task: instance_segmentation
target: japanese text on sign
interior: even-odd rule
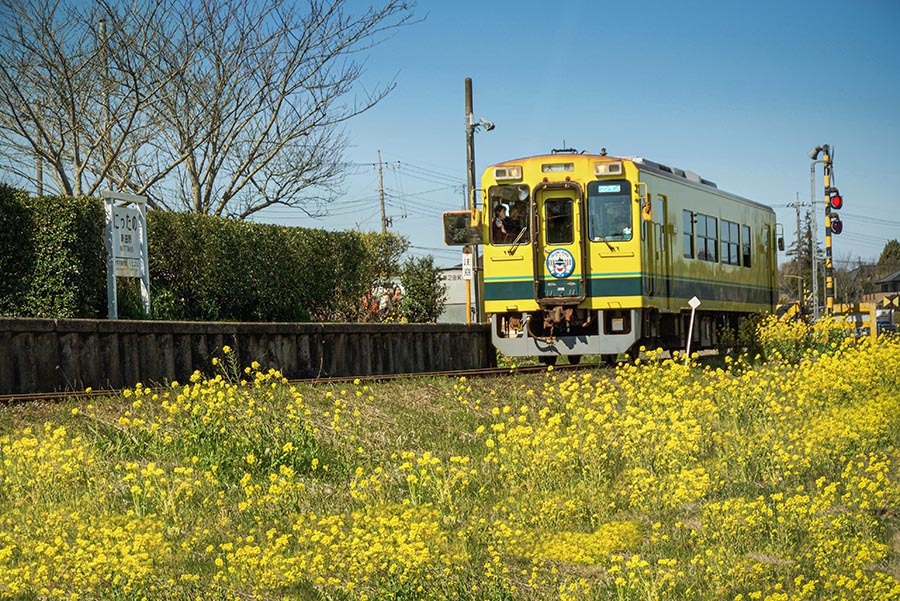
[[[462,256],[462,272],[464,280],[473,280],[473,261],[471,253],[464,252]]]
[[[125,277],[141,277],[143,264],[142,257],[142,226],[141,213],[137,208],[128,206],[124,207],[116,206],[113,209],[112,230],[112,249],[116,276]]]

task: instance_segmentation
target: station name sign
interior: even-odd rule
[[[140,280],[140,291],[145,314],[150,315],[149,271],[146,222],[146,197],[114,192],[103,191],[100,196],[104,199],[107,260],[107,279],[108,319],[118,319],[117,286],[116,278],[134,278]]]

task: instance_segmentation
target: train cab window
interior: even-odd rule
[[[750,227],[742,224],[741,229],[741,238],[743,261],[743,267],[751,267],[751,236]]]
[[[512,244],[526,244],[530,242],[530,234],[528,226],[530,221],[530,193],[527,185],[496,185],[490,187],[488,191],[488,205],[490,212],[490,242],[495,245]]]
[[[685,210],[683,212],[683,246],[684,244],[683,254],[685,258],[695,258],[694,239],[694,215],[691,211]]]
[[[633,236],[633,205],[628,181],[593,181],[588,184],[588,235],[591,241],[630,241]]]
[[[718,218],[697,213],[696,216],[696,233],[697,259],[713,262],[718,262],[718,256],[717,250],[718,244]]]
[[[739,266],[741,263],[741,257],[739,254],[740,242],[739,237],[740,231],[739,224],[722,219],[721,226],[721,261],[726,264]]]
[[[549,198],[544,202],[545,210],[547,244],[571,244],[574,240],[573,229],[573,203],[571,198]]]

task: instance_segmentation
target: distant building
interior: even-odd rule
[[[897,271],[889,275],[876,281],[875,283],[879,288],[878,293],[886,296],[887,295],[900,293],[900,271]]]
[[[438,323],[466,323],[466,287],[470,283],[463,279],[462,263],[442,270],[442,276],[447,288],[447,295],[443,314],[437,320]]]
[[[900,271],[897,271],[873,282],[878,289],[876,292],[866,295],[864,301],[875,303],[878,307],[877,313],[879,318],[887,317],[893,321],[894,316],[896,312],[894,308],[890,306],[889,301],[897,302],[897,298],[900,293]]]

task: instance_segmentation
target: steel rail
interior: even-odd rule
[[[288,384],[308,384],[313,385],[359,381],[364,382],[384,382],[405,379],[452,377],[494,377],[547,372],[548,366],[542,364],[511,367],[479,368],[474,369],[390,374],[377,374],[331,377],[320,377],[289,379]],[[0,394],[0,405],[16,405],[40,402],[59,402],[67,400],[86,399],[121,396],[125,389],[90,389],[80,390],[71,389],[67,390],[39,393]],[[604,363],[582,363],[580,364],[566,364],[553,366],[553,371],[564,372],[607,368]],[[169,387],[151,386],[146,390],[158,393],[169,389]]]

